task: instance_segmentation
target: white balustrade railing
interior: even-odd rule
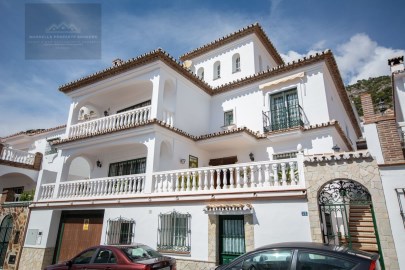
[[[53,183],[51,184],[42,184],[41,187],[39,197],[39,198],[37,199],[42,200],[52,199],[53,197],[54,192],[55,188],[55,184]]]
[[[166,110],[164,110],[163,113],[163,123],[164,121],[167,125],[172,126],[174,125],[174,113],[170,111]]]
[[[60,184],[57,198],[98,197],[132,194],[141,194],[144,190],[145,174],[138,174],[136,175],[131,175],[112,177],[76,181],[62,182]]]
[[[35,154],[15,149],[4,147],[6,148],[3,148],[0,154],[0,159],[5,161],[9,161],[13,162],[26,164],[29,165],[33,165],[34,163],[35,158]]]
[[[153,174],[153,182],[152,193],[179,192],[186,192],[208,190],[212,191],[217,190],[230,190],[256,188],[267,188],[293,186],[304,186],[301,171],[303,166],[299,166],[297,158],[280,161],[268,161],[221,166],[209,167],[172,171],[159,172]]]
[[[71,126],[69,130],[69,138],[80,136],[86,136],[91,135],[108,130],[112,130],[130,126],[133,125],[144,122],[150,119],[150,114],[151,106],[144,107],[120,113],[105,117],[103,117],[88,121],[76,124]]]

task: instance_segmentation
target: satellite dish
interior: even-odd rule
[[[183,62],[183,67],[187,68],[188,69],[191,67],[192,63],[192,61],[191,60],[187,60]]]

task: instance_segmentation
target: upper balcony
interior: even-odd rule
[[[0,164],[27,169],[40,170],[43,156],[40,152],[35,154],[7,147],[0,143]]]
[[[56,183],[42,184],[37,202],[90,201],[94,203],[117,199],[122,202],[126,200],[146,202],[161,198],[179,200],[192,197],[197,198],[207,198],[211,199],[215,196],[221,196],[239,198],[248,196],[260,197],[263,193],[273,194],[269,196],[305,196],[305,184],[303,170],[303,157],[301,153],[297,158],[284,160],[253,162],[220,166],[213,166],[179,170],[165,171],[152,173],[151,178],[146,174],[138,174],[60,182]]]

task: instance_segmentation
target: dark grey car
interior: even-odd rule
[[[353,250],[343,246],[335,246],[318,243],[302,242],[292,242],[290,243],[283,243],[267,245],[242,255],[227,265],[223,265],[216,268],[216,270],[307,270],[321,270],[325,269],[332,270],[344,270],[348,269],[359,270],[380,270],[379,255],[375,253],[370,253],[357,250]]]

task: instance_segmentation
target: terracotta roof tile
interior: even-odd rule
[[[60,126],[59,126],[47,129],[36,129],[24,131],[19,132],[2,138],[0,139],[6,139],[20,135],[23,135],[32,136],[36,135],[53,131],[67,127],[65,126],[67,125],[62,125]]]
[[[199,56],[224,45],[234,41],[240,38],[248,35],[252,33],[255,33],[264,45],[267,50],[272,57],[278,65],[284,64],[284,62],[280,55],[273,45],[269,38],[258,23],[254,23],[235,32],[215,40],[214,41],[199,47],[191,51],[180,56],[180,60],[183,61]]]

